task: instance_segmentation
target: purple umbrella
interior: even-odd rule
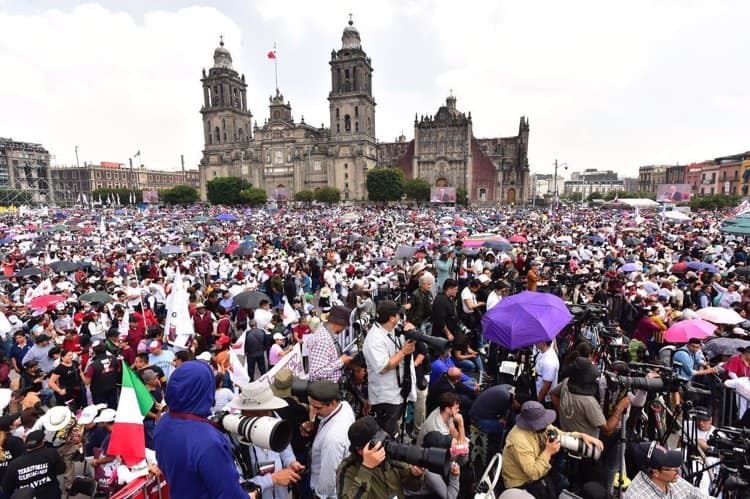
[[[642,270],[641,266],[635,263],[626,263],[617,270],[620,272],[637,272]]]
[[[505,298],[482,317],[483,334],[486,339],[498,343],[511,350],[522,348],[540,342],[545,342],[554,339],[573,318],[562,299],[552,294],[527,291]]]
[[[718,268],[710,264],[704,262],[696,261],[691,261],[686,265],[689,269],[703,272],[704,271],[715,273],[719,272]]]

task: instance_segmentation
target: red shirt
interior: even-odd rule
[[[737,375],[737,377],[750,377],[750,366],[747,366],[742,359],[742,354],[736,354],[728,360],[724,366],[727,372],[731,372]]]

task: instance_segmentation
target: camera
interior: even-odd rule
[[[370,442],[371,448],[380,443],[385,450],[389,459],[404,462],[408,464],[424,468],[432,472],[446,477],[450,471],[451,464],[450,449],[439,448],[435,447],[429,448],[423,448],[411,445],[395,442],[384,430],[379,430],[373,437]]]
[[[402,336],[407,340],[411,340],[417,342],[421,342],[427,345],[437,351],[440,352],[444,351],[450,342],[443,338],[432,336],[422,333],[415,329],[416,330],[405,331],[402,324],[396,326],[394,333],[397,336]]]
[[[546,432],[548,439],[552,442],[559,440],[562,448],[566,449],[572,455],[579,458],[585,458],[597,460],[601,457],[601,450],[592,445],[589,445],[581,439],[566,435],[560,435],[555,429],[551,429]]]
[[[224,430],[237,436],[241,442],[256,445],[262,448],[280,452],[289,445],[291,434],[291,429],[288,421],[270,417],[253,417],[236,415],[223,412],[216,415],[214,419]]]
[[[609,372],[605,372],[609,387],[618,387],[630,390],[643,390],[649,392],[671,393],[680,392],[686,400],[695,400],[711,395],[710,391],[694,385],[686,379],[678,376],[677,372],[671,368],[658,364],[632,362],[628,364],[632,372],[638,376],[620,376]],[[648,372],[654,372],[658,370],[660,377],[656,378],[649,378],[645,377]],[[674,367],[682,367],[679,363],[674,362]]]

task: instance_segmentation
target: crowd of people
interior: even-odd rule
[[[239,211],[199,206],[188,208],[108,209],[95,213],[69,208],[1,218],[0,337],[0,384],[9,397],[0,424],[0,497],[61,497],[81,473],[92,477],[102,493],[114,493],[130,475],[122,457],[108,451],[126,368],[135,372],[154,401],[142,422],[150,472],[164,474],[174,497],[342,498],[471,497],[480,490],[502,497],[707,497],[726,478],[711,435],[729,424],[737,431],[749,426],[750,369],[748,251],[743,239],[720,232],[721,212],[697,212],[687,223],[671,223],[659,214],[559,206],[555,213],[506,207],[489,209],[314,207]],[[484,337],[484,324],[509,296],[522,292],[557,294],[568,304],[574,319],[557,325],[558,336],[515,349]],[[238,438],[220,424],[225,414],[284,419],[290,427],[289,444],[279,450]],[[188,332],[169,330],[176,278],[189,297],[185,305],[191,326],[187,343],[174,341]],[[487,485],[485,470],[499,453],[501,478]]]

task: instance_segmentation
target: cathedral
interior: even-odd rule
[[[261,127],[248,108],[245,77],[233,68],[231,55],[222,40],[214,53],[214,65],[202,74],[204,102],[201,110],[204,132],[204,148],[200,166],[201,197],[206,200],[206,183],[215,177],[236,176],[266,190],[270,199],[284,202],[303,189],[313,191],[325,186],[334,186],[341,191],[343,200],[365,200],[367,195],[365,184],[367,170],[377,167],[397,167],[403,170],[406,178],[425,178],[435,187],[464,188],[473,203],[519,203],[528,200],[528,120],[522,116],[517,137],[478,139],[473,134],[471,116],[457,110],[455,96],[449,96],[434,116],[415,116],[413,140],[408,141],[402,136],[394,142],[378,142],[375,133],[375,101],[372,94],[372,62],[362,48],[360,36],[351,19],[343,32],[341,48],[330,53],[331,89],[329,93],[329,126],[314,127],[303,120],[295,122],[290,103],[277,88],[275,94],[269,97],[268,114]]]

